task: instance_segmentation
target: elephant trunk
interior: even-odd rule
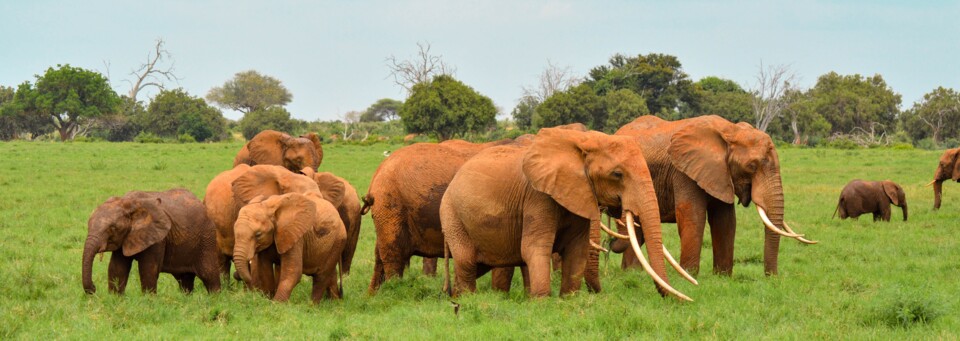
[[[92,234],[87,237],[84,247],[82,259],[82,284],[84,289],[87,294],[92,294],[96,292],[96,287],[92,280],[92,266],[95,256],[103,248],[103,238]]]
[[[589,290],[592,292],[601,292],[601,285],[599,277],[599,256],[600,250],[590,247],[584,277]],[[591,221],[589,236],[590,241],[600,246],[601,239],[600,228],[599,229],[600,220]]]
[[[233,257],[234,264],[238,275],[248,288],[251,288],[254,284],[250,269],[250,256],[254,254],[252,244],[247,242],[241,243],[237,242],[235,245]]]
[[[903,215],[903,220],[906,221],[907,221],[908,217],[908,206],[906,202],[907,201],[902,201],[903,203],[902,207]],[[903,200],[902,198],[901,200]]]
[[[941,205],[941,201],[942,189],[943,180],[935,180],[933,184],[934,191],[935,197],[934,205],[934,209],[939,209]]]
[[[787,230],[784,223],[784,197],[779,173],[772,177],[772,179],[768,181],[763,203],[768,218],[773,225],[783,231]],[[767,229],[765,229],[764,254],[764,266],[766,275],[776,275],[778,272],[778,259],[780,240],[781,235]]]

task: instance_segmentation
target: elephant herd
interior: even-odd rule
[[[259,133],[238,152],[233,167],[212,178],[202,201],[183,188],[160,192],[133,192],[106,200],[91,215],[83,255],[82,283],[86,292],[93,294],[92,263],[97,253],[112,252],[108,269],[109,291],[123,294],[133,259],[138,261],[142,291],[154,293],[160,271],[174,275],[183,291],[191,292],[198,276],[208,291],[217,291],[235,266],[234,278],[280,302],[287,299],[304,274],[313,278],[312,300],[342,298],[342,275],[349,272],[358,241],[361,216],[370,213],[375,225],[374,268],[368,291],[374,295],[386,280],[403,276],[413,256],[424,257],[424,272],[435,275],[438,257],[446,259],[445,290],[454,295],[476,290],[476,278],[491,272],[493,289],[509,291],[515,268],[520,267],[525,289],[533,297],[551,295],[551,272],[559,270],[561,296],[578,291],[584,282],[591,292],[601,291],[598,261],[602,251],[601,230],[613,237],[609,249],[623,254],[622,268],[642,267],[653,280],[659,294],[692,300],[669,285],[667,263],[685,279],[696,284],[706,223],[710,225],[715,274],[732,275],[736,227],[735,200],[747,208],[752,201],[765,228],[764,267],[766,275],[777,275],[780,237],[814,245],[784,222],[785,204],[778,156],[770,136],[745,123],[735,124],[714,115],[668,122],[653,116],[642,116],[610,135],[576,124],[542,129],[536,134],[480,144],[457,140],[414,144],[396,150],[379,165],[362,199],[348,181],[329,173],[317,171],[324,153],[315,133],[297,137],[270,130]],[[903,207],[906,220],[906,202],[901,188],[892,182],[852,182],[841,197],[837,212],[843,218],[876,211],[889,220],[889,202]],[[945,153],[934,181],[938,208],[942,181],[959,179],[958,149]],[[676,223],[680,237],[680,262],[673,259],[662,240],[661,223]],[[454,265],[453,283],[448,270],[451,259]],[[870,205],[887,205],[885,212]]]

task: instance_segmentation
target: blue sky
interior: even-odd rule
[[[833,70],[841,74],[881,75],[902,96],[904,110],[937,86],[960,88],[960,2],[888,1],[797,2],[773,1],[355,1],[345,2],[280,1],[0,1],[0,85],[14,86],[61,62],[107,73],[118,93],[128,92],[128,73],[143,62],[155,39],[162,37],[175,60],[179,83],[172,83],[199,97],[243,70],[253,69],[281,80],[294,95],[288,108],[295,118],[331,120],[351,110],[362,110],[381,97],[403,99],[404,93],[388,76],[385,57],[411,58],[417,51],[417,42],[430,42],[433,52],[457,68],[456,77],[492,99],[507,114],[522,94],[521,86],[533,85],[548,62],[569,67],[581,77],[616,53],[635,55],[655,52],[676,55],[693,80],[712,75],[730,79],[751,88],[760,64],[787,64],[799,75],[802,87],[812,86],[818,76]],[[225,111],[226,116],[237,120],[239,113]]]

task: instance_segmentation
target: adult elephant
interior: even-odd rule
[[[357,192],[353,186],[345,179],[328,172],[314,172],[304,169],[303,174],[314,179],[318,186],[327,187],[331,184],[338,182],[342,183],[344,188],[343,197],[341,204],[336,206],[337,210],[346,230],[347,235],[346,244],[343,249],[341,260],[342,272],[349,275],[352,262],[358,242],[360,231],[362,218],[361,211],[361,203]]]
[[[944,181],[949,180],[960,182],[960,159],[960,148],[946,150],[941,157],[937,168],[935,172],[934,179],[931,183],[934,187],[935,200],[934,203],[934,209],[939,209],[941,205],[942,185]]]
[[[196,276],[200,278],[208,292],[220,291],[219,265],[217,259],[215,229],[204,210],[203,204],[191,193],[183,188],[161,192],[132,191],[121,197],[112,197],[95,209],[88,222],[88,235],[83,250],[82,282],[85,292],[92,294],[97,290],[92,280],[92,264],[97,253],[112,252],[108,268],[109,292],[124,294],[133,260],[137,260],[141,286],[144,292],[155,292],[160,271],[170,273],[176,278],[182,290],[192,292]]]
[[[298,137],[294,137],[282,132],[271,130],[263,130],[244,145],[235,157],[234,166],[241,164],[254,165],[275,165],[282,166],[293,172],[297,172],[307,167],[316,170],[322,162],[323,152],[319,138],[314,132]]]
[[[544,127],[528,146],[512,145],[494,147],[482,151],[465,163],[450,183],[440,206],[443,233],[455,263],[455,293],[475,291],[477,276],[494,267],[527,266],[529,276],[529,293],[536,297],[549,295],[551,291],[550,277],[551,255],[556,251],[562,258],[560,294],[565,296],[581,288],[586,269],[597,264],[588,264],[590,245],[590,231],[599,224],[600,216],[599,206],[614,208],[624,213],[629,223],[633,223],[634,213],[639,216],[651,263],[642,262],[661,290],[689,299],[669,286],[666,277],[656,194],[642,152],[633,138]],[[631,245],[640,250],[635,231],[631,228]]]
[[[424,257],[424,272],[430,275],[436,274],[436,257],[443,257],[443,240],[439,212],[440,202],[449,183],[463,163],[480,151],[493,146],[511,143],[513,140],[503,140],[481,144],[476,144],[460,140],[449,140],[441,143],[418,143],[398,149],[382,162],[373,176],[368,192],[364,198],[364,211],[368,210],[372,215],[376,230],[375,262],[373,274],[368,291],[374,294],[385,280],[396,277],[402,277],[406,266],[414,255]],[[512,270],[497,274],[494,286],[501,289],[508,288],[513,274]]]
[[[346,231],[335,207],[318,191],[303,193],[290,193],[268,197],[260,196],[254,198],[240,210],[235,228],[236,240],[234,252],[234,260],[239,276],[247,283],[267,292],[275,301],[286,301],[304,273],[313,278],[312,299],[315,303],[324,298],[339,299],[342,295],[342,288],[339,284],[337,268],[346,239]],[[255,268],[250,266],[252,259],[257,261]],[[278,265],[276,273],[273,268]]]
[[[747,208],[753,201],[766,228],[764,246],[764,266],[766,275],[775,275],[778,270],[778,256],[780,237],[787,236],[808,243],[814,243],[793,232],[784,221],[784,196],[781,182],[779,157],[769,136],[745,123],[734,124],[718,116],[705,116],[669,122],[651,115],[641,117],[619,129],[615,134],[635,137],[639,143],[651,171],[659,205],[660,221],[677,224],[681,245],[680,265],[694,275],[699,271],[705,224],[709,221],[714,258],[714,273],[732,275],[736,217],[734,199]],[[624,268],[636,267],[636,263],[624,241],[615,241],[610,249],[615,252],[626,252],[621,263]]]
[[[221,267],[224,275],[228,274],[232,262],[235,240],[234,228],[240,209],[255,197],[277,195],[288,193],[304,193],[312,191],[321,191],[325,198],[337,205],[343,200],[344,186],[342,182],[332,180],[325,183],[319,183],[317,179],[301,174],[292,172],[280,166],[268,165],[249,166],[241,163],[232,169],[218,174],[207,186],[204,201],[207,214],[216,227],[216,243],[221,255]]]
[[[901,186],[889,180],[881,181],[866,181],[857,179],[849,182],[842,190],[834,215],[839,215],[842,220],[851,217],[855,219],[865,213],[872,213],[874,221],[881,220],[890,221],[891,212],[890,204],[901,207],[904,221],[908,219],[908,209],[904,191]]]

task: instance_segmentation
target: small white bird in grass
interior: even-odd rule
[[[391,153],[390,151],[384,151],[383,154],[384,157],[389,157]]]

